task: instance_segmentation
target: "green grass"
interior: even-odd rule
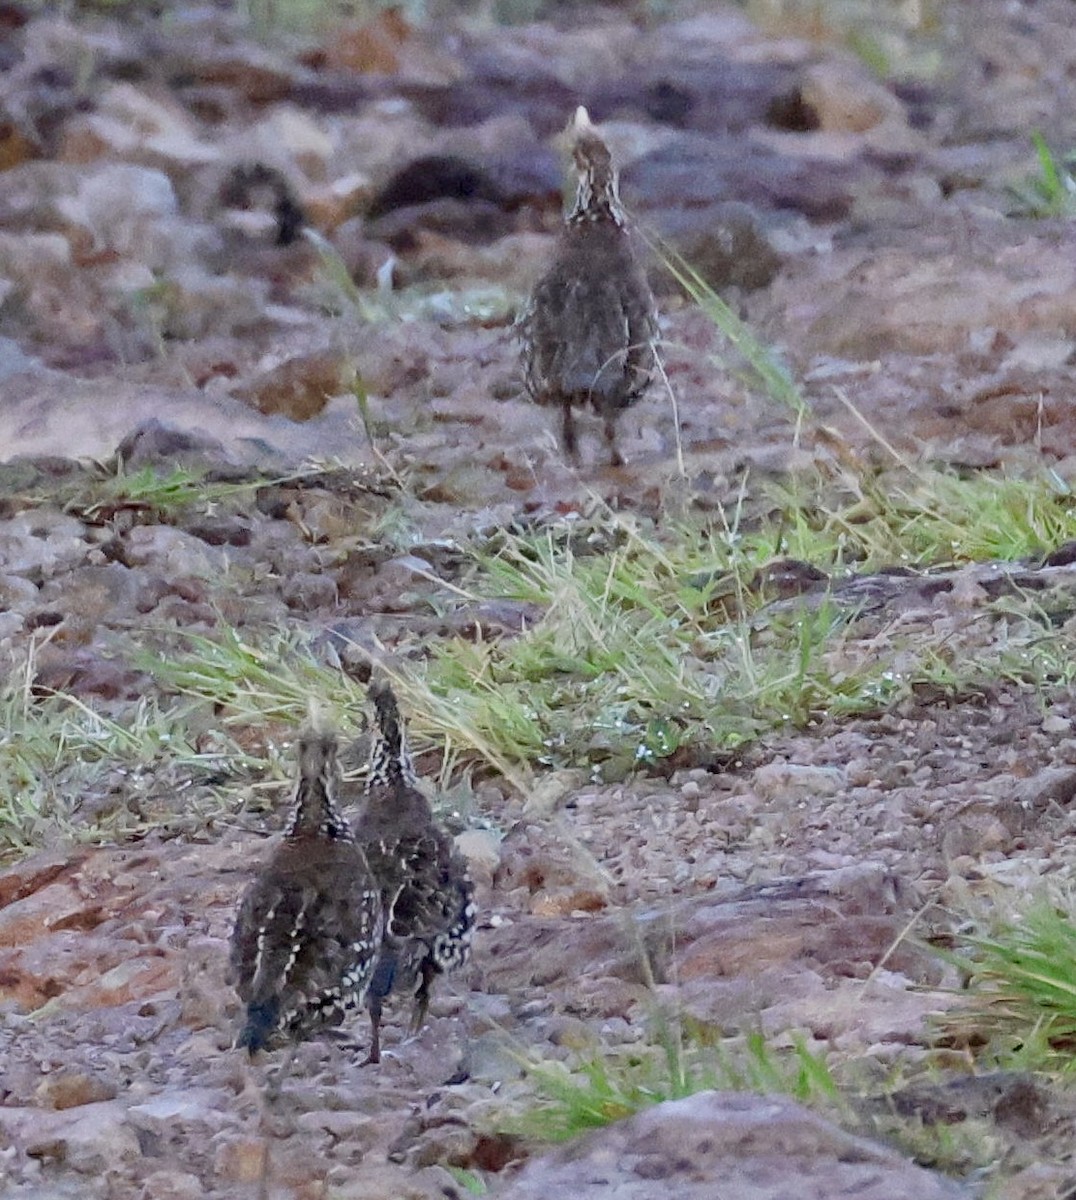
[[[107,522],[122,510],[142,513],[142,520],[165,523],[181,518],[192,510],[226,509],[240,511],[251,506],[259,489],[316,477],[315,468],[272,477],[251,472],[250,477],[231,480],[211,478],[210,468],[175,466],[163,472],[151,465],[129,471],[122,463],[95,464],[59,479],[13,480],[6,495],[7,500],[27,508],[60,506],[64,511],[93,522]]]
[[[244,753],[232,739],[218,730],[197,736],[205,722],[194,717],[189,705],[164,707],[149,699],[112,707],[112,711],[66,695],[34,696],[25,678],[9,680],[0,692],[0,860],[43,846],[89,841],[115,841],[152,827],[201,832],[212,817],[230,811],[235,804],[218,792],[218,785],[265,770],[265,763]]]
[[[821,1105],[831,1110],[841,1106],[840,1091],[825,1057],[810,1050],[802,1038],[794,1038],[789,1046],[780,1049],[757,1033],[741,1039],[715,1040],[683,1030],[678,1024],[662,1024],[655,1040],[638,1047],[613,1051],[601,1048],[566,1063],[527,1059],[524,1072],[535,1097],[530,1110],[506,1123],[506,1129],[546,1142],[563,1142],[659,1103],[680,1099],[708,1089],[787,1095],[803,1103]]]
[[[498,600],[533,606],[535,619],[517,636],[440,639],[428,644],[407,669],[394,668],[395,683],[414,721],[420,748],[444,749],[448,765],[477,758],[521,790],[535,768],[583,767],[609,781],[672,759],[682,765],[729,753],[770,730],[805,727],[823,718],[881,710],[923,685],[954,695],[1001,678],[1042,686],[1071,678],[1076,631],[1066,620],[1068,592],[1015,595],[968,610],[966,635],[944,627],[859,641],[855,608],[825,593],[771,607],[759,571],[784,555],[820,566],[838,583],[854,570],[869,574],[887,564],[921,567],[991,558],[1025,558],[1076,535],[1076,511],[1069,491],[1049,477],[1023,480],[918,473],[862,484],[842,497],[796,485],[772,492],[778,515],[749,521],[744,511],[658,529],[608,511],[523,534],[504,533],[473,553],[470,569],[446,596],[431,583],[431,603],[437,610]],[[319,663],[299,635],[222,628],[217,634],[179,637],[169,654],[139,660],[165,686],[218,707],[226,724],[243,727],[302,722],[309,695],[318,695],[345,724],[356,723],[365,705],[362,689],[336,668]]]
[[[1038,164],[1037,173],[1008,186],[1012,202],[1011,215],[1039,218],[1076,217],[1076,178],[1073,174],[1073,168],[1076,164],[1076,154],[1071,152],[1063,156],[1055,155],[1041,133],[1035,132],[1032,136]]]
[[[1072,1076],[1076,1036],[1076,910],[1070,901],[1063,904],[1043,900],[1030,907],[1023,915],[1001,922],[993,933],[962,936],[959,950],[944,956],[966,974],[965,1003],[947,1014],[938,1024],[946,1041],[974,1047],[976,1054],[994,1065],[1011,1069],[1040,1070]]]
[[[875,478],[845,476],[844,502],[815,498],[796,482],[770,490],[781,512],[782,550],[793,557],[803,558],[829,569],[852,565],[865,572],[892,565],[931,567],[989,560],[1015,561],[1040,556],[1046,551],[1076,537],[1076,499],[1066,482],[1050,472],[1025,478],[978,474],[965,477],[939,470],[916,468]]]

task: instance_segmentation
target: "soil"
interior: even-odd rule
[[[1076,37],[1067,0],[937,0],[882,19],[855,6],[681,4],[541,7],[518,25],[445,9],[414,22],[395,8],[329,32],[255,31],[224,6],[43,15],[15,2],[0,8],[0,656],[36,702],[58,693],[135,727],[140,704],[171,701],[141,656],[182,633],[293,633],[324,658],[339,635],[413,655],[477,627],[508,637],[537,614],[516,605],[469,607],[452,592],[467,545],[500,529],[562,521],[602,503],[649,521],[759,501],[774,479],[902,458],[970,471],[1048,469],[1073,480],[1076,233],[1069,221],[1014,215],[1012,188],[1036,170],[1033,129],[1058,148],[1076,141]],[[205,766],[183,772],[163,759],[135,777],[43,762],[54,810],[28,816],[0,879],[0,1179],[4,1196],[177,1198],[271,1195],[391,1198],[460,1196],[478,1178],[491,1194],[549,1194],[565,1159],[502,1129],[530,1103],[519,1054],[562,1060],[593,1044],[625,1051],[649,1037],[661,1003],[719,1036],[804,1034],[810,1047],[865,1064],[864,1096],[930,1059],[937,1084],[894,1105],[925,1125],[981,1121],[1006,1200],[1070,1194],[1071,1101],[1047,1081],[991,1077],[984,1101],[964,1046],[939,1049],[936,1017],[960,1005],[958,974],[925,945],[1074,871],[1075,714],[1070,693],[999,680],[976,695],[919,694],[891,710],[764,737],[734,760],[597,784],[577,772],[537,773],[526,788],[479,775],[461,838],[478,884],[481,918],[472,965],[437,992],[427,1028],[410,1040],[393,1012],[380,1067],[359,1067],[363,1049],[327,1039],[302,1044],[275,1105],[263,1088],[279,1060],[250,1064],[231,1048],[238,1006],[224,974],[236,898],[278,826],[286,726],[230,731],[276,756],[272,780],[220,774],[212,716],[196,731]],[[579,102],[609,131],[632,214],[679,249],[787,363],[811,407],[804,423],[759,386],[707,317],[655,266],[669,392],[656,388],[622,420],[623,469],[601,467],[599,429],[590,427],[579,470],[562,460],[547,414],[523,399],[510,320],[557,237],[562,179],[555,135]],[[871,1162],[878,1195],[974,1194],[969,1180],[908,1183],[910,1149],[867,1151],[783,1102],[748,1115],[816,1158],[783,1164],[796,1195],[843,1195],[822,1162]],[[1002,635],[979,620],[990,564],[882,595],[908,631],[945,623],[955,639]],[[181,467],[237,488],[225,500],[185,506],[106,497],[109,476]],[[707,1172],[747,1198],[757,1163],[731,1134]],[[748,1121],[738,1104],[715,1100],[705,1120]],[[1049,585],[1070,588],[1063,555]],[[322,241],[293,234],[304,219]]]

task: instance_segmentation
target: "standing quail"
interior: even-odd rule
[[[539,404],[562,406],[562,444],[571,461],[579,461],[573,407],[589,403],[604,420],[604,433],[613,466],[623,462],[616,443],[616,420],[620,412],[640,398],[649,384],[655,363],[656,317],[651,289],[634,254],[618,192],[618,175],[608,147],[592,123],[585,108],[579,107],[567,130],[578,180],[574,205],[568,215],[552,265],[536,286],[518,321],[525,385],[530,397]]]
[[[364,855],[335,805],[338,782],[337,738],[331,733],[307,728],[299,739],[299,769],[293,811],[282,843],[249,886],[241,903],[231,943],[231,963],[239,996],[246,1005],[246,1019],[235,1045],[247,1048],[252,1056],[278,1037],[296,1043],[323,1027],[339,1025],[347,1010],[362,1006],[369,988],[384,927],[380,893]]]
[[[371,1019],[371,1042],[367,1063],[380,1061],[380,1028],[383,1003],[393,992],[413,994],[412,1033],[424,1024],[433,978],[464,964],[468,957],[475,916],[473,889],[463,858],[455,851],[448,835],[435,822],[429,803],[419,789],[395,695],[387,683],[375,682],[368,691],[375,708],[378,731],[372,751],[364,807],[353,828],[379,883],[385,916],[384,938],[366,1001]]]

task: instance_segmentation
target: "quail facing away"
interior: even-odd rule
[[[380,1028],[383,1003],[392,993],[413,995],[412,1032],[417,1032],[425,1020],[432,982],[437,975],[463,965],[468,958],[475,917],[473,890],[463,858],[455,851],[448,835],[435,821],[429,803],[419,789],[395,695],[386,683],[376,682],[369,688],[377,723],[364,806],[353,828],[380,886],[386,924],[381,950],[366,1000],[371,1019],[371,1043],[367,1061],[374,1064],[380,1060]]]
[[[246,1019],[236,1043],[253,1054],[278,1039],[297,1043],[324,1027],[339,1025],[347,1010],[363,1005],[373,974],[384,927],[380,893],[363,853],[336,807],[338,779],[337,738],[331,733],[307,728],[299,739],[299,769],[292,814],[282,843],[249,886],[240,905],[231,945],[231,963],[239,995],[246,1005]]]
[[[574,205],[567,215],[553,263],[536,286],[517,324],[526,390],[535,402],[562,407],[562,446],[572,462],[579,460],[573,409],[589,403],[604,420],[604,433],[613,466],[623,462],[616,444],[616,421],[620,412],[640,398],[648,386],[655,364],[656,317],[651,289],[635,256],[619,196],[617,170],[607,145],[589,119],[586,108],[579,107],[567,130],[578,180]]]

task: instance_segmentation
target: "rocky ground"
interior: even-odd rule
[[[937,1088],[889,1104],[921,1125],[968,1125],[991,1150],[993,1193],[1011,1200],[1072,1195],[1070,1094],[1039,1080],[969,1074],[966,1046],[939,1047],[935,1017],[959,1005],[958,974],[926,947],[983,909],[1072,876],[1076,747],[1071,696],[1002,679],[973,695],[915,695],[894,708],[765,736],[734,759],[608,784],[568,771],[510,780],[477,772],[459,828],[478,883],[482,920],[471,968],[440,990],[428,1028],[411,1041],[391,1022],[384,1063],[361,1069],[355,1048],[321,1040],[302,1045],[281,1100],[267,1109],[262,1085],[273,1068],[230,1051],[237,1004],[224,979],[225,946],[239,892],[277,824],[291,727],[271,714],[259,727],[200,707],[161,740],[156,708],[177,702],[144,655],[166,656],[180,635],[294,633],[323,662],[343,640],[418,655],[443,638],[510,635],[541,613],[461,597],[461,545],[512,525],[539,526],[604,503],[651,520],[761,501],[763,483],[896,457],[972,471],[1050,469],[1073,480],[1076,235],[1068,221],[1012,217],[1008,187],[1034,170],[1033,129],[1061,148],[1076,143],[1076,35],[1066,1],[940,0],[865,18],[857,6],[674,4],[664,9],[545,5],[524,25],[447,12],[413,23],[393,9],[328,33],[255,32],[224,6],[47,17],[17,3],[0,4],[0,621],[6,732],[0,739],[6,868],[0,875],[0,1179],[4,1196],[254,1197],[265,1173],[272,1196],[427,1200],[482,1189],[519,1200],[575,1186],[585,1196],[712,1195],[715,1178],[734,1197],[974,1196],[983,1177],[915,1166],[907,1136],[883,1147],[864,1100],[831,1122],[784,1099],[717,1092],[659,1107],[554,1155],[511,1129],[533,1094],[519,1059],[562,1060],[595,1045],[623,1053],[649,1040],[662,1010],[728,1039],[761,1032],[861,1065],[855,1095],[873,1097],[930,1057]],[[624,167],[623,197],[644,228],[666,237],[787,361],[810,407],[803,420],[751,381],[710,320],[655,266],[672,405],[659,388],[622,421],[627,468],[567,467],[542,412],[522,401],[509,320],[552,247],[562,199],[555,133],[580,101],[603,123]],[[989,565],[887,587],[863,644],[889,623],[973,640],[997,573]],[[255,159],[280,173],[323,241],[276,245],[274,216],[234,171]],[[200,501],[115,483],[180,467],[211,479]],[[94,712],[126,729],[142,767],[100,762],[93,743],[116,738]],[[1043,571],[1068,596],[1071,569],[1060,560]],[[1011,587],[1027,591],[1046,578],[1031,566]]]

